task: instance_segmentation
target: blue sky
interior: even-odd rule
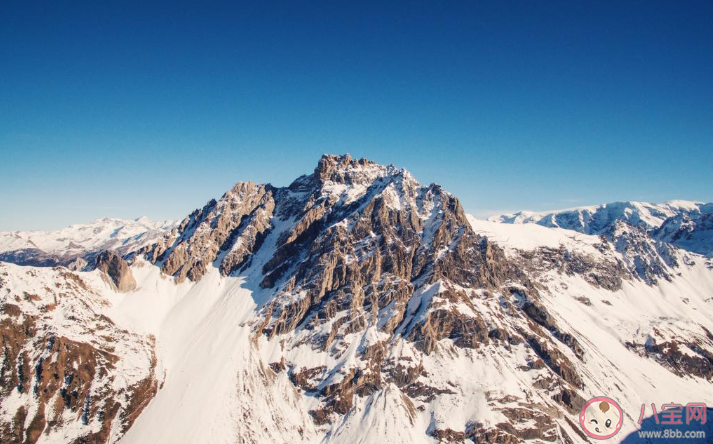
[[[523,209],[541,210],[620,200],[663,201],[673,199],[713,201],[713,3],[709,1],[667,2],[389,2],[222,2],[75,2],[6,1],[0,11],[0,230],[50,229],[103,217],[179,219],[242,179],[284,185],[313,169],[321,153],[345,153],[406,167],[423,183],[438,182],[457,195],[468,212],[480,215]]]

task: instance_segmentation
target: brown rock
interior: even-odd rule
[[[128,263],[116,253],[113,251],[108,250],[99,254],[96,259],[96,268],[103,272],[108,276],[115,287],[120,292],[127,292],[136,289],[136,283]]]

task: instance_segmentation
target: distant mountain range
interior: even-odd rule
[[[672,244],[689,251],[710,257],[713,252],[713,204],[678,200],[659,204],[639,202],[620,202],[548,212],[529,212],[525,211],[489,218],[494,221],[514,224],[535,223],[543,226],[563,228],[587,234],[605,235],[610,233],[614,225],[622,223],[644,230],[655,239]]]
[[[130,221],[108,218],[102,218],[86,224],[79,224],[55,231],[26,231],[0,232],[0,260],[23,265],[48,266],[62,265],[71,269],[80,270],[88,265],[99,252],[107,250],[117,250],[124,253],[129,252],[154,241],[167,230],[173,228],[176,224],[172,222],[155,222],[145,217]]]
[[[618,443],[634,432],[642,404],[713,400],[713,204],[679,201],[657,204],[626,202],[542,213],[523,212],[482,220],[466,215],[458,199],[437,185],[423,186],[406,170],[344,155],[323,155],[312,173],[300,177],[287,187],[242,182],[177,223],[104,219],[54,232],[0,232],[0,441],[4,443],[354,443],[424,443],[447,442],[504,443],[593,442],[579,426],[579,413],[586,400],[603,395],[616,400],[625,414],[622,430],[611,440]]]

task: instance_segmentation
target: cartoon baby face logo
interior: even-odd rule
[[[622,426],[623,416],[620,406],[616,402],[609,398],[605,397],[595,397],[587,402],[582,409],[580,415],[580,423],[584,431],[591,437],[595,439],[607,439],[612,437],[618,433]]]

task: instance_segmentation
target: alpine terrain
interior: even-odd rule
[[[466,215],[458,199],[437,185],[423,186],[406,170],[344,155],[323,155],[312,174],[299,177],[286,188],[243,181],[178,223],[105,219],[53,232],[0,233],[0,443],[437,443],[595,443],[580,427],[579,412],[587,400],[600,395],[616,400],[624,413],[622,430],[610,441],[619,442],[635,431],[643,403],[676,403],[713,401],[713,204],[679,201],[658,204],[624,202],[545,213],[524,212],[483,220]]]

